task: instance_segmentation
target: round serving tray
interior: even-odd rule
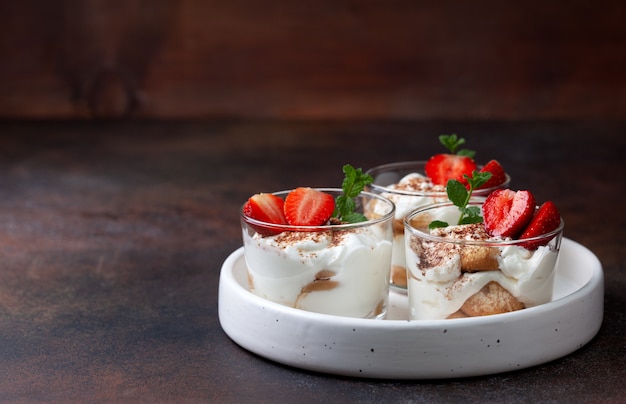
[[[243,247],[236,250],[223,263],[220,276],[218,308],[220,325],[231,339],[245,349],[276,362],[302,369],[345,376],[392,379],[436,379],[486,375],[521,369],[548,362],[566,355],[580,348],[592,339],[599,330],[603,317],[603,297],[604,291],[602,267],[596,256],[585,247],[564,237],[555,279],[554,299],[549,303],[515,312],[490,316],[448,320],[408,321],[407,295],[390,290],[388,317],[384,320],[357,319],[307,312],[277,304],[256,296],[248,290]]]

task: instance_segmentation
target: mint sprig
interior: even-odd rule
[[[473,159],[476,153],[475,151],[468,149],[461,149],[457,150],[461,145],[465,144],[465,138],[459,138],[455,133],[450,135],[439,135],[439,141],[449,150],[451,154],[455,154],[469,157]]]
[[[472,177],[464,175],[469,185],[469,189],[459,181],[452,179],[447,182],[446,187],[448,198],[454,205],[458,207],[461,213],[457,225],[465,224],[482,223],[483,221],[479,206],[467,206],[471,197],[472,192],[488,181],[492,175],[490,172],[481,172],[473,171]],[[447,227],[449,223],[442,221],[436,220],[429,223],[429,229],[440,227]]]
[[[355,212],[356,206],[355,198],[362,192],[365,186],[373,182],[373,177],[368,174],[364,174],[361,168],[356,169],[347,163],[343,168],[343,172],[345,176],[342,185],[343,194],[337,196],[335,202],[335,208],[333,216],[343,222],[354,223],[365,221],[368,219],[362,213]]]

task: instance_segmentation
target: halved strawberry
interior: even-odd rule
[[[333,196],[321,191],[306,187],[300,187],[292,191],[287,195],[283,209],[286,220],[290,225],[299,226],[317,226],[325,224],[330,218],[335,208],[335,204]]]
[[[431,157],[425,164],[425,173],[435,185],[446,185],[449,179],[454,179],[459,181],[464,184],[467,182],[464,177],[465,174],[471,177],[473,172],[477,167],[475,161],[469,157],[453,154],[438,154]]]
[[[494,191],[488,196],[483,205],[484,224],[488,233],[493,236],[497,236],[515,238],[523,231],[532,218],[536,206],[534,196],[527,190],[515,191],[508,189],[499,189]]]
[[[258,221],[276,224],[287,224],[283,211],[284,203],[283,199],[275,195],[267,193],[260,193],[254,195],[248,199],[243,208],[243,212],[245,215]],[[264,235],[270,235],[279,233],[279,231],[265,226],[257,225],[252,225],[258,233]]]
[[[519,238],[522,239],[536,237],[550,232],[556,229],[560,224],[560,213],[552,201],[547,201],[540,206],[530,222],[526,227]],[[542,245],[546,245],[550,239],[545,239],[524,243],[523,246],[529,250],[533,250]]]
[[[502,184],[506,181],[506,176],[505,171],[497,160],[492,159],[485,165],[481,168],[480,172],[490,172],[492,175],[490,179],[484,184],[479,188],[488,188],[495,187]]]

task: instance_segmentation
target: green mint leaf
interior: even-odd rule
[[[455,133],[450,135],[439,135],[439,141],[449,150],[451,154],[456,154],[462,156],[466,156],[473,159],[476,153],[475,151],[468,149],[463,149],[457,150],[461,145],[465,144],[465,138],[459,138]]]
[[[471,177],[464,175],[468,183],[469,190],[459,181],[452,179],[447,182],[446,187],[448,198],[454,205],[458,207],[461,214],[457,224],[467,224],[482,223],[483,221],[480,208],[476,206],[467,206],[471,197],[472,191],[486,182],[490,178],[492,174],[487,172],[480,172],[474,171]],[[444,227],[448,225],[447,223],[435,220],[429,224],[429,229],[437,227]]]
[[[465,186],[461,182],[452,179],[447,182],[446,187],[446,191],[449,199],[454,205],[458,207],[462,207],[466,205],[469,197],[469,194]]]
[[[467,206],[461,211],[466,215],[472,217],[479,217],[481,212],[480,208],[477,206],[471,206],[467,207]]]
[[[456,154],[461,156],[465,156],[470,158],[473,159],[476,153],[475,151],[468,149],[460,149],[462,150],[458,150]]]
[[[457,148],[461,145],[465,143],[465,140],[462,138],[458,138],[456,134],[452,134],[450,135],[440,135],[439,137],[439,141],[453,154],[455,153]]]
[[[469,190],[466,190],[466,198],[461,205],[458,205],[461,213],[458,224],[481,223],[483,218],[480,215],[480,208],[473,206],[467,207],[473,191],[476,187],[477,184],[481,185],[491,177],[491,173],[482,173],[474,171],[473,170],[472,177],[466,175],[464,176],[468,182]]]
[[[369,175],[363,173],[361,168],[356,169],[347,163],[343,168],[343,171],[345,175],[342,186],[343,191],[346,196],[350,198],[353,198],[359,195],[363,190],[365,186],[373,182],[373,178]]]
[[[448,223],[443,221],[435,220],[436,221],[432,221],[429,225],[428,228],[431,230],[435,228],[447,227],[448,225]]]
[[[350,223],[354,223],[366,221],[368,220],[366,216],[360,213],[356,212],[352,212],[350,213],[345,214],[347,215],[342,216],[342,220],[347,222]]]
[[[355,210],[355,201],[351,198],[347,197],[347,196],[343,194],[336,197],[335,204],[335,217],[341,218],[351,212]]]
[[[336,197],[335,204],[335,209],[333,216],[344,222],[354,223],[368,220],[365,216],[353,211],[357,208],[355,199],[363,190],[365,186],[373,182],[373,178],[368,174],[364,174],[361,168],[356,169],[347,163],[343,168],[343,172],[345,176],[342,185],[343,194]]]
[[[472,188],[473,189],[478,189],[490,179],[492,175],[492,173],[488,172],[478,172],[474,171],[471,178],[466,175],[465,176],[465,177]]]
[[[458,223],[461,224],[472,224],[481,223],[483,222],[483,218],[480,216],[473,216],[471,217],[465,217]]]
[[[483,219],[481,216],[480,208],[473,206],[468,207],[472,192],[479,188],[491,178],[492,174],[488,172],[481,172],[473,171],[471,177],[464,175],[467,186],[456,180],[449,180],[446,185],[446,191],[448,198],[454,205],[458,207],[461,214],[457,224],[463,224],[482,223]],[[439,140],[451,153],[468,157],[474,159],[475,153],[473,150],[465,149],[456,150],[465,143],[465,139],[459,137],[455,134],[450,135],[440,135]],[[432,221],[428,228],[447,226],[447,223],[439,221]]]
[[[471,206],[467,207],[460,208],[462,215],[458,224],[463,224],[482,223],[483,219],[480,215],[480,209],[476,206]]]

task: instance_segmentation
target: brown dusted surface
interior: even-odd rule
[[[0,122],[0,236],[2,260],[0,292],[0,401],[109,402],[318,402],[323,400],[352,402],[461,401],[518,402],[618,402],[626,395],[624,336],[626,306],[624,256],[626,217],[622,212],[626,195],[623,160],[626,143],[625,123],[473,122],[416,122],[298,123],[272,122],[176,123],[120,123]],[[601,259],[606,277],[605,320],[596,338],[573,354],[543,365],[506,374],[447,381],[385,381],[342,378],[288,368],[260,358],[235,345],[222,331],[217,316],[217,289],[221,264],[242,243],[237,209],[250,194],[300,186],[334,186],[341,181],[341,166],[346,162],[363,168],[393,161],[419,159],[441,150],[435,136],[453,131],[466,137],[479,158],[498,158],[512,176],[512,187],[533,190],[538,200],[553,199],[566,220],[565,236],[585,245]]]
[[[523,309],[525,306],[507,290],[496,282],[490,282],[478,292],[469,298],[462,306],[461,311],[468,316],[480,316],[497,314],[509,312]]]

